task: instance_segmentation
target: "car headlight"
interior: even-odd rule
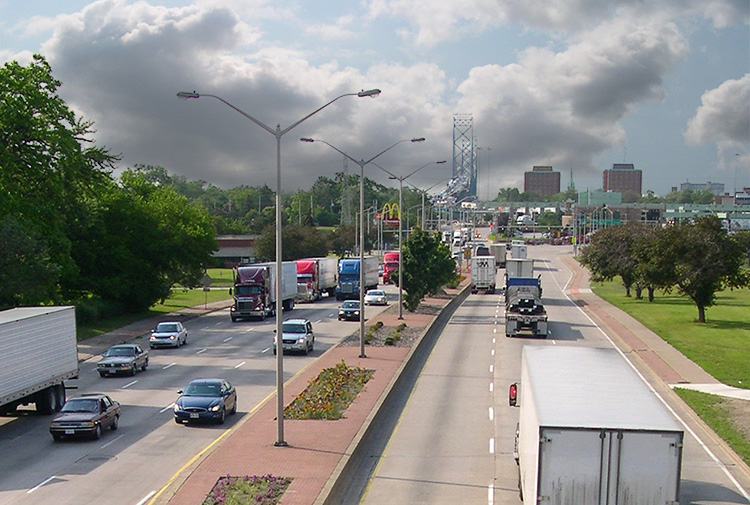
[[[298,339],[298,343],[301,344],[305,343],[306,340],[305,337],[301,337]]]
[[[345,311],[343,310],[339,310],[339,314],[341,315],[345,314]]]
[[[170,335],[169,338],[170,340],[174,340],[176,338],[175,335]]]
[[[173,406],[173,410],[176,411],[182,410],[182,407],[176,402]]]
[[[209,410],[213,412],[219,411],[221,407],[221,404],[217,404],[210,407]]]
[[[355,315],[359,315],[360,313],[360,311],[358,310],[356,311],[354,311],[354,313]]]
[[[156,338],[153,334],[150,338],[150,340],[156,340]]]

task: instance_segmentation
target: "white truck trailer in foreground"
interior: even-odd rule
[[[563,346],[524,346],[522,354],[522,364],[519,403],[520,411],[515,453],[519,469],[519,486],[523,502],[544,505],[678,505],[683,441],[683,432],[654,393],[615,349]],[[513,406],[518,384],[512,384],[510,394],[510,402]]]
[[[495,292],[496,286],[496,269],[494,256],[475,256],[471,258],[471,291],[474,295],[480,291],[490,294]]]
[[[77,378],[79,374],[76,335],[75,308],[71,306],[47,307],[23,307],[0,311],[0,354],[4,363],[0,367],[0,412],[12,412],[19,406],[34,403],[38,412],[44,414],[49,414],[59,411],[66,399],[65,380]]]

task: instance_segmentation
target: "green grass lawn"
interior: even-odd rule
[[[77,331],[79,340],[84,340],[146,318],[175,311],[187,307],[199,306],[208,303],[229,299],[230,297],[228,289],[214,290],[205,293],[202,289],[194,289],[188,290],[176,289],[172,291],[172,296],[162,304],[157,303],[147,311],[139,313],[118,315],[87,324],[78,325]]]
[[[705,393],[682,388],[675,388],[675,392],[690,405],[693,410],[725,441],[729,444],[745,463],[750,464],[750,441],[731,421],[731,414],[726,405],[726,399],[720,396]]]
[[[750,389],[750,289],[727,291],[718,294],[716,305],[706,309],[706,323],[696,323],[698,315],[696,306],[688,299],[675,294],[667,295],[657,291],[654,302],[649,303],[644,292],[644,299],[626,298],[624,289],[619,281],[591,285],[596,294],[629,314],[659,335],[721,382],[736,387]]]
[[[231,287],[233,284],[233,270],[230,268],[207,268],[207,273],[212,279],[211,287]]]

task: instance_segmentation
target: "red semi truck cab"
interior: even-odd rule
[[[388,284],[392,283],[391,277],[391,273],[395,271],[398,267],[400,262],[400,253],[397,251],[389,251],[384,254],[383,265],[383,283]]]

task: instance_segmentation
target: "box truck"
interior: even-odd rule
[[[335,295],[337,300],[352,299],[359,299],[360,267],[360,258],[343,258],[339,260],[339,282],[337,286]],[[364,256],[364,275],[365,291],[377,288],[379,277],[378,273],[379,261],[377,257],[373,256]]]
[[[471,293],[475,294],[482,291],[489,294],[495,292],[496,284],[496,273],[495,260],[494,256],[475,256],[471,258]]]
[[[0,368],[0,412],[6,413],[14,411],[18,406],[34,403],[37,411],[43,414],[49,414],[59,411],[66,399],[65,381],[78,377],[79,370],[78,365],[75,313],[75,308],[71,306],[23,307],[0,311],[0,355],[3,359],[3,364]]]
[[[678,505],[683,441],[683,432],[655,394],[615,349],[562,346],[524,346],[522,353],[521,383],[512,385],[508,395],[512,406],[516,400],[520,410],[514,455],[518,464],[520,494],[525,503],[547,505]]]
[[[501,243],[491,243],[490,248],[491,253],[495,258],[496,268],[506,268],[506,262],[507,252],[506,245]]]
[[[321,257],[319,258],[311,258],[301,259],[296,261],[297,271],[297,292],[295,297],[295,301],[300,302],[312,302],[322,298],[323,293],[327,293],[330,296],[334,296],[338,278],[337,273],[337,259],[333,257]]]
[[[276,263],[272,262],[236,267],[235,272],[234,287],[232,292],[233,303],[230,309],[230,315],[232,322],[245,318],[258,318],[262,320],[268,316],[276,314],[276,309],[279,302],[284,310],[292,310],[294,305],[294,298],[297,291],[297,267],[294,261],[282,262],[282,297],[281,301],[276,301]]]

